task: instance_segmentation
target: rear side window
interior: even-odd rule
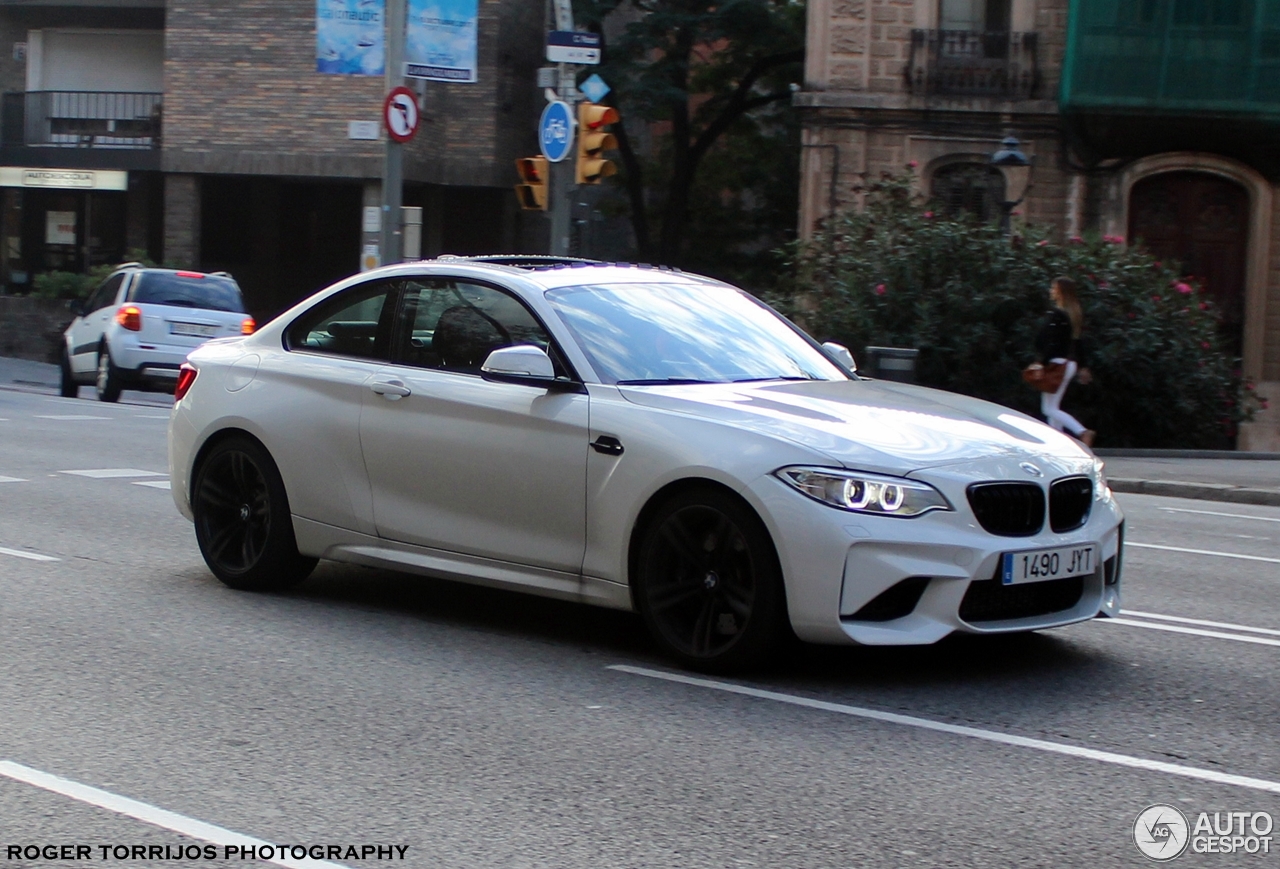
[[[237,284],[229,279],[214,275],[190,276],[177,272],[142,272],[136,279],[130,294],[130,301],[142,303],[231,312],[244,312],[243,301]]]

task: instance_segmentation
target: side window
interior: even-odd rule
[[[125,274],[117,274],[108,278],[93,294],[85,306],[85,312],[88,313],[99,310],[112,304],[124,279]]]
[[[310,351],[357,358],[387,359],[390,340],[390,308],[387,302],[396,285],[388,281],[379,281],[353,287],[324,302],[300,316],[286,331],[286,345],[288,349]]]
[[[404,364],[477,375],[484,361],[493,350],[517,344],[532,344],[548,351],[556,365],[557,374],[564,373],[544,328],[520,300],[505,292],[489,286],[453,280],[435,280],[408,284],[400,317],[397,344],[396,360]]]

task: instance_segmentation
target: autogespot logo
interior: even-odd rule
[[[1146,857],[1159,862],[1172,860],[1183,854],[1188,845],[1190,828],[1185,815],[1176,807],[1156,803],[1141,812],[1134,823],[1133,832],[1134,841],[1138,848]]]

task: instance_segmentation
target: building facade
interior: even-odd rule
[[[4,91],[0,131],[0,283],[7,292],[25,292],[36,274],[55,269],[81,271],[140,250],[156,260],[191,268],[230,271],[241,284],[253,313],[267,317],[316,289],[359,269],[365,245],[378,240],[363,224],[364,206],[380,204],[385,139],[380,120],[385,85],[382,77],[317,73],[315,0],[0,0],[0,86]],[[480,0],[477,82],[421,83],[422,123],[405,149],[403,204],[423,207],[422,255],[538,249],[542,221],[522,219],[512,192],[514,158],[536,152],[535,123],[543,99],[534,84],[541,57],[544,4],[509,0]],[[374,122],[379,140],[352,138],[351,122]]]
[[[1215,296],[1224,314],[1226,339],[1242,357],[1243,371],[1274,404],[1240,432],[1240,449],[1280,451],[1280,0],[808,0],[808,44],[805,87],[794,99],[803,116],[800,231],[803,237],[827,213],[860,206],[857,182],[916,163],[921,191],[950,206],[992,216],[1021,181],[989,161],[1004,135],[1016,136],[1035,165],[1020,211],[1024,219],[1069,236],[1091,231],[1141,240],[1161,257],[1177,260]]]

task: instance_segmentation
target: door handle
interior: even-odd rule
[[[611,456],[619,456],[623,454],[624,448],[621,442],[618,438],[612,436],[602,435],[589,445],[595,450],[600,453]]]
[[[390,400],[394,400],[411,395],[412,393],[411,389],[399,381],[374,381],[370,387],[375,394],[383,395]]]

